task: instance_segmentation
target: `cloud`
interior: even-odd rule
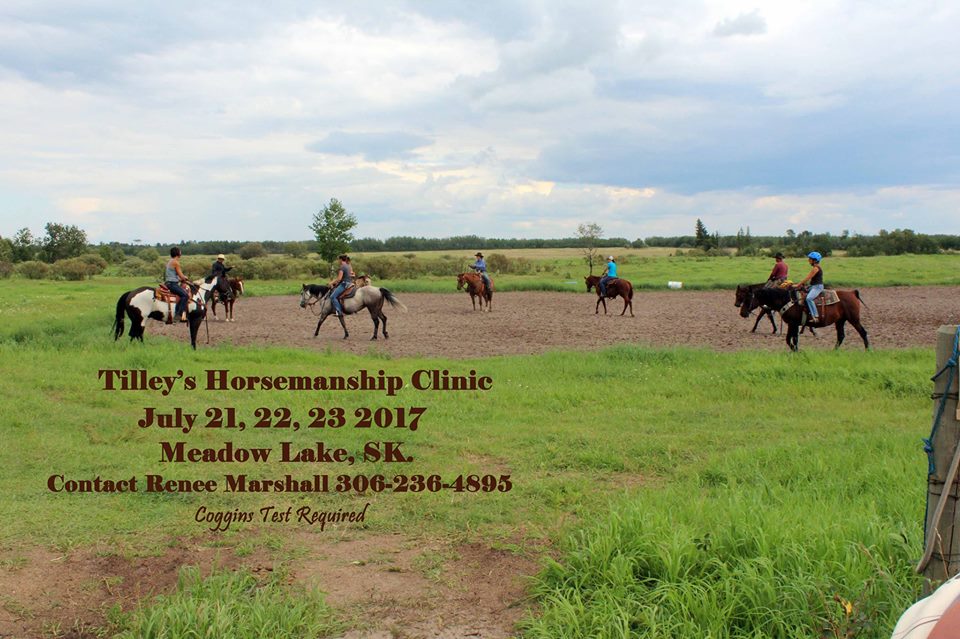
[[[371,161],[376,161],[410,157],[415,149],[427,146],[431,143],[430,138],[403,132],[356,132],[334,131],[322,139],[306,144],[306,150],[313,152],[347,156],[356,155]]]
[[[717,23],[713,31],[714,35],[720,37],[726,37],[738,35],[757,35],[767,33],[767,24],[765,19],[760,13],[759,9],[755,9],[748,13],[741,13],[734,18],[726,18]]]

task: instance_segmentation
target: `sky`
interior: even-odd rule
[[[356,237],[479,235],[489,237],[570,237],[581,223],[596,222],[608,238],[692,234],[697,217],[714,233],[782,234],[786,229],[873,234],[884,228],[960,235],[960,2],[809,0],[802,2],[655,0],[642,2],[493,0],[302,2],[166,2],[4,0],[0,5],[0,236],[26,226],[39,236],[47,222],[76,224],[94,241],[309,240],[312,216],[335,197],[357,218]]]

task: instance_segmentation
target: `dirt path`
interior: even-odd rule
[[[592,350],[615,344],[630,343],[658,347],[681,346],[706,347],[724,351],[751,349],[778,350],[786,348],[782,336],[772,336],[766,319],[755,334],[750,333],[753,319],[740,319],[732,291],[659,291],[635,293],[633,318],[619,316],[623,301],[607,302],[612,315],[594,315],[594,295],[541,292],[500,293],[495,296],[493,313],[473,312],[466,294],[398,294],[410,311],[386,308],[390,339],[371,342],[372,324],[368,312],[346,318],[350,336],[346,341],[334,317],[325,322],[318,337],[312,337],[318,318],[298,306],[299,297],[285,296],[241,299],[235,306],[236,322],[209,321],[212,343],[279,345],[317,350],[336,349],[363,355],[372,351],[397,357],[410,356],[469,358],[497,355],[538,353],[551,350]],[[939,324],[960,323],[960,287],[896,287],[859,289],[867,307],[863,312],[863,322],[874,348],[931,347]],[[826,349],[834,347],[836,330],[829,326],[816,338],[802,336],[801,348]],[[150,321],[145,339],[161,333],[186,340],[184,326],[167,326]],[[848,325],[845,348],[862,348],[860,337]]]

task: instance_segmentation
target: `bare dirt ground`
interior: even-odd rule
[[[341,639],[395,639],[442,638],[503,639],[513,635],[513,628],[528,608],[525,592],[525,577],[536,573],[537,563],[523,556],[474,544],[408,538],[402,535],[347,533],[301,534],[290,540],[292,547],[301,549],[285,562],[290,579],[325,591],[327,602],[342,614],[347,631]],[[261,549],[240,559],[234,546],[225,546],[220,539],[182,539],[152,557],[129,556],[112,548],[85,548],[64,552],[36,548],[26,551],[6,550],[0,554],[0,638],[58,637],[76,639],[97,638],[108,621],[110,608],[118,604],[127,612],[156,595],[174,592],[180,567],[197,564],[205,575],[216,569],[248,568],[255,575],[264,577],[277,568],[279,559]]]
[[[415,356],[461,358],[538,353],[553,350],[592,350],[625,343],[656,347],[685,346],[710,348],[722,351],[750,349],[778,350],[786,348],[782,335],[772,335],[770,324],[765,318],[755,333],[750,333],[754,318],[742,319],[734,305],[734,291],[636,291],[633,302],[635,317],[619,316],[623,300],[607,301],[609,315],[594,315],[596,296],[585,293],[517,292],[495,294],[492,313],[473,311],[466,294],[397,294],[409,310],[405,312],[385,306],[390,340],[369,341],[374,327],[367,311],[345,318],[351,336],[345,341],[336,318],[328,318],[317,337],[313,336],[318,318],[298,306],[299,297],[290,296],[241,298],[235,305],[236,322],[209,321],[211,344],[227,342],[239,345],[276,345],[317,350],[336,349],[358,354],[381,353],[394,357]],[[960,286],[860,288],[866,308],[862,309],[862,319],[873,348],[932,347],[936,329],[942,324],[960,323]],[[800,349],[832,349],[837,334],[833,326],[818,330],[818,337],[801,336]],[[185,325],[166,326],[149,320],[145,340],[162,333],[177,339],[188,339]],[[863,348],[860,337],[848,324],[844,348]],[[201,349],[204,345],[204,327],[200,328]]]

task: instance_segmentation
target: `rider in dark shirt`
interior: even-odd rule
[[[346,255],[341,255],[337,258],[340,260],[340,264],[337,277],[329,283],[334,288],[330,294],[332,303],[335,311],[338,317],[343,315],[343,309],[339,297],[353,281],[353,272],[350,263],[350,258]]]
[[[225,267],[225,254],[218,254],[216,261],[212,265],[211,271],[213,276],[217,276],[226,277],[228,272],[230,271],[232,267]]]

